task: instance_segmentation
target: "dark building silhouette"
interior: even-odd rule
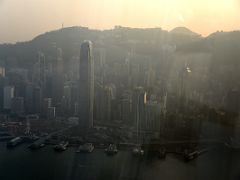
[[[80,57],[80,67],[79,72],[80,70],[79,77],[79,117],[80,125],[84,127],[85,128],[91,128],[93,125],[93,112],[94,92],[94,63],[92,55],[92,43],[89,41],[84,41],[81,46]]]
[[[22,97],[14,97],[13,99],[12,97],[11,104],[11,109],[12,113],[19,115],[23,114],[24,112],[24,98]]]
[[[41,113],[41,109],[42,103],[41,104],[42,100],[42,91],[40,87],[34,87],[33,92],[33,113],[35,114],[39,114]]]

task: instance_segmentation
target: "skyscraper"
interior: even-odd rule
[[[145,115],[146,97],[146,93],[143,87],[136,87],[134,90],[133,96],[132,99],[132,111],[134,123],[136,126],[136,127],[138,130],[143,128],[145,125]]]
[[[11,109],[12,113],[19,115],[23,114],[24,112],[24,98],[22,97],[13,97],[11,101]]]
[[[5,86],[4,89],[4,97],[3,102],[4,102],[3,106],[5,110],[10,110],[11,108],[11,101],[14,96],[14,87],[12,86]]]
[[[93,112],[94,92],[94,63],[92,53],[92,43],[89,41],[84,41],[81,46],[80,55],[80,67],[79,72],[80,70],[79,77],[79,117],[80,125],[85,128],[89,128],[93,127]]]

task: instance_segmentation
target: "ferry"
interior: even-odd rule
[[[60,151],[65,151],[66,150],[69,143],[67,142],[69,141],[63,141],[61,142],[57,145],[54,146],[54,150],[57,151],[62,152]]]
[[[23,138],[21,137],[16,137],[7,142],[7,146],[8,148],[15,147],[20,144],[23,143]]]
[[[84,144],[79,146],[79,147],[76,152],[77,153],[83,152],[87,153],[91,153],[94,149],[94,145],[91,143],[86,143]]]
[[[108,155],[113,155],[118,153],[118,150],[116,145],[115,144],[111,144],[108,146],[109,147],[105,149],[105,153]]]

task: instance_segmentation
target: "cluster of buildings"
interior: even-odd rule
[[[97,48],[93,51],[91,41],[86,41],[81,44],[80,57],[73,57],[68,61],[64,61],[61,48],[55,48],[56,52],[55,57],[50,57],[41,52],[37,54],[37,60],[33,65],[31,69],[9,68],[5,71],[4,66],[0,70],[0,108],[1,112],[15,117],[36,115],[41,118],[50,120],[57,119],[68,119],[70,121],[78,119],[78,125],[88,128],[94,127],[94,123],[99,124],[113,126],[116,122],[124,126],[138,128],[145,131],[160,131],[161,123],[166,113],[166,106],[167,96],[165,93],[159,100],[159,95],[152,92],[148,93],[146,87],[149,89],[154,86],[156,79],[156,73],[148,62],[145,67],[143,61],[148,60],[148,57],[140,58],[140,62],[135,62],[138,58],[131,52],[127,54],[125,61],[116,63],[106,62],[106,51],[102,48]]]
[[[67,122],[71,124],[77,124],[85,129],[97,126],[128,128],[134,131],[140,130],[144,133],[156,133],[170,137],[180,137],[180,133],[184,137],[196,136],[200,134],[202,123],[209,121],[239,124],[239,84],[228,81],[231,85],[219,79],[215,72],[210,68],[213,61],[211,52],[183,52],[177,48],[176,42],[165,32],[158,28],[142,30],[120,27],[116,27],[113,31],[101,32],[94,31],[87,39],[92,38],[93,44],[88,40],[81,43],[83,39],[77,39],[68,44],[57,42],[43,45],[43,51],[35,52],[37,56],[30,61],[19,65],[17,55],[13,64],[10,56],[5,59],[6,65],[0,66],[0,113],[14,118],[19,117],[52,121]],[[73,28],[70,33],[80,33],[76,37],[86,36],[90,31],[86,29]],[[61,37],[67,30],[59,31]],[[223,72],[231,72],[224,66]],[[63,50],[56,45],[60,43]]]

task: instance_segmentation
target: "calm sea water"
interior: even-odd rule
[[[106,156],[103,150],[95,149],[93,153],[89,154],[76,154],[74,148],[70,148],[64,152],[60,153],[56,153],[51,146],[49,146],[33,152],[27,149],[27,145],[22,145],[10,150],[6,149],[5,143],[0,142],[0,180],[139,180],[220,180],[227,180],[231,179],[236,180],[240,179],[240,152],[234,152],[224,149],[213,150],[188,163],[184,162],[181,158],[173,155],[168,155],[165,160],[160,160],[156,158],[148,158],[140,159],[133,157],[129,151],[121,151],[115,156]]]

